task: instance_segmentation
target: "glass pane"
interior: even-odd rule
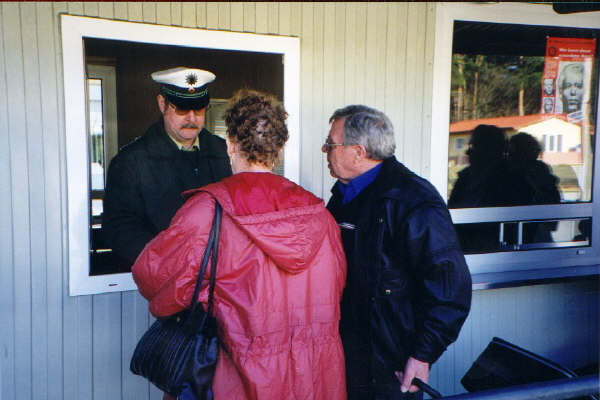
[[[593,141],[596,123],[598,61],[597,30],[456,21],[454,27],[451,85],[450,131],[448,153],[448,204],[450,208],[461,208],[587,202],[591,201],[592,175],[594,156]]]
[[[580,219],[523,221],[463,224],[456,224],[455,227],[462,247],[465,254],[475,254],[508,251],[516,251],[549,248],[578,247],[591,246],[591,218],[578,218]]]
[[[104,190],[104,137],[103,118],[102,99],[102,79],[88,79],[88,93],[89,99],[88,103],[89,117],[89,128],[90,164],[91,190]]]

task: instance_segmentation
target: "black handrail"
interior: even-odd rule
[[[560,379],[549,381],[507,387],[445,397],[442,399],[449,400],[470,400],[474,399],[483,400],[555,400],[568,399],[580,396],[598,394],[600,386],[600,379],[598,374],[580,377]]]

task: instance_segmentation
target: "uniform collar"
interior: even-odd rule
[[[182,144],[177,141],[167,133],[167,135],[175,144],[178,148],[180,150],[186,151],[190,151],[199,150],[200,148],[198,135],[196,136],[194,141],[191,147],[189,148],[185,148]]]

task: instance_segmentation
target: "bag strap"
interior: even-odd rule
[[[212,223],[211,229],[203,257],[201,266],[190,305],[190,309],[194,312],[199,303],[197,302],[201,284],[203,280],[207,266],[209,258],[211,258],[211,277],[210,282],[207,315],[212,311],[213,296],[215,281],[217,257],[218,246],[222,214],[222,209],[219,203],[215,199],[215,214]]]
[[[213,304],[214,290],[216,278],[216,272],[218,257],[218,253],[220,233],[221,222],[222,214],[222,209],[219,203],[215,199],[215,220],[218,220],[216,224],[215,224],[213,244],[211,258],[211,274],[209,286],[209,293],[208,300],[207,315],[212,315]]]

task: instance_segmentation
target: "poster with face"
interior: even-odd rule
[[[547,37],[546,54],[542,83],[541,113],[548,114],[565,114],[570,122],[581,123],[586,114],[590,96],[590,88],[592,64],[596,45],[596,39],[568,38]]]
[[[581,111],[583,102],[584,90],[585,64],[582,62],[561,62],[559,66],[558,84],[557,86],[558,92],[559,107],[557,111],[565,114],[569,114],[577,111]]]

